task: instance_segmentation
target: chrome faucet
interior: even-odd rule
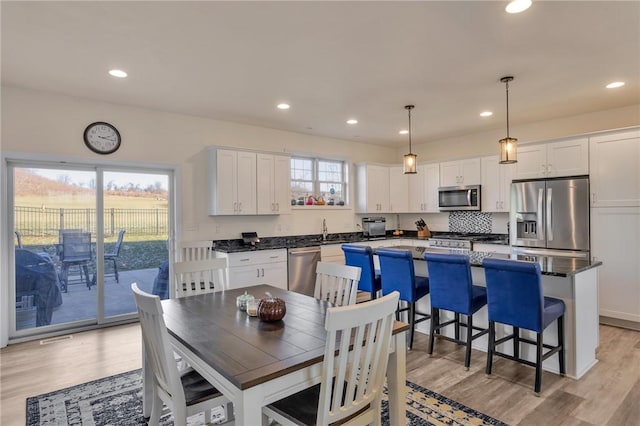
[[[322,235],[323,241],[326,241],[327,237],[328,231],[325,218],[324,220],[323,218],[322,227]]]

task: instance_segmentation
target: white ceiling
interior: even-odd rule
[[[416,104],[412,115],[414,144],[506,127],[505,86],[498,80],[505,75],[516,76],[510,87],[510,120],[514,130],[520,124],[636,104],[640,104],[640,1],[535,1],[529,10],[516,16],[504,12],[505,1],[356,2],[153,2],[2,2],[2,84],[50,91],[91,99],[214,118],[291,131],[390,146],[405,146],[408,138],[397,133],[408,125],[404,104]],[[130,73],[127,79],[115,79],[106,72],[117,67]],[[603,86],[618,79],[627,82],[625,87],[610,91]],[[293,106],[289,111],[276,110],[275,105],[285,100]],[[478,114],[484,110],[494,110],[494,117],[482,119]],[[344,122],[349,118],[358,118],[359,124],[351,127]]]

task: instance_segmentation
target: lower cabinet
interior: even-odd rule
[[[229,263],[227,277],[229,289],[233,289],[253,286],[261,284],[267,284],[287,290],[288,275],[287,268],[287,249],[277,249],[275,250],[263,250],[252,252],[240,252],[234,253],[216,252],[217,257],[227,258]],[[258,299],[264,295],[253,295]]]
[[[321,246],[321,261],[324,262],[343,264],[345,264],[345,258],[344,253],[342,250],[342,244],[331,244],[329,245],[325,245]]]

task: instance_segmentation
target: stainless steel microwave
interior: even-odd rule
[[[438,202],[440,211],[447,211],[466,210],[477,211],[481,210],[481,189],[480,185],[472,185],[468,186],[441,187],[437,190],[439,191]]]

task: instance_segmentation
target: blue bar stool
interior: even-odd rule
[[[564,321],[565,305],[562,300],[543,296],[539,263],[485,258],[483,262],[486,280],[489,327],[489,344],[487,357],[486,374],[491,375],[493,354],[535,367],[535,381],[534,392],[538,397],[541,387],[542,365],[543,361],[558,352],[560,373],[562,377],[566,374],[564,346]],[[557,318],[558,346],[543,344],[543,331]],[[536,345],[536,363],[520,358],[519,353],[520,342]],[[513,326],[513,334],[496,340],[495,335],[495,322]],[[514,355],[511,356],[497,351],[495,347],[513,338]],[[536,341],[520,337],[519,332],[520,327],[536,332]],[[544,355],[543,348],[549,349]]]
[[[440,335],[440,337],[466,346],[465,369],[469,371],[472,341],[488,332],[488,329],[473,326],[473,314],[487,304],[486,288],[473,285],[472,281],[469,257],[465,255],[453,254],[424,253],[424,257],[428,267],[431,307],[430,339],[428,352],[431,357],[433,350],[435,333],[446,326],[454,324],[455,328],[455,339]],[[440,324],[439,309],[455,312],[454,319]],[[466,327],[466,342],[460,340],[460,326]],[[460,322],[460,314],[467,315],[467,323]],[[473,334],[473,330],[479,330],[479,333]]]
[[[429,293],[429,279],[426,277],[416,277],[415,272],[412,254],[409,250],[391,249],[386,249],[380,248],[376,250],[380,263],[382,291],[383,296],[395,291],[400,293],[400,301],[404,301],[408,303],[408,307],[396,310],[396,318],[399,318],[401,312],[408,311],[410,327],[410,334],[409,349],[412,349],[414,337],[415,325],[432,317],[429,314],[416,311],[415,307],[415,303],[420,299]],[[423,317],[416,321],[416,314]]]
[[[346,265],[361,267],[361,277],[358,286],[358,290],[369,292],[371,295],[371,299],[375,299],[378,291],[381,291],[381,279],[380,275],[376,273],[374,266],[373,255],[373,251],[371,247],[367,246],[352,245],[348,244],[343,244],[341,247],[345,255],[345,261]]]

